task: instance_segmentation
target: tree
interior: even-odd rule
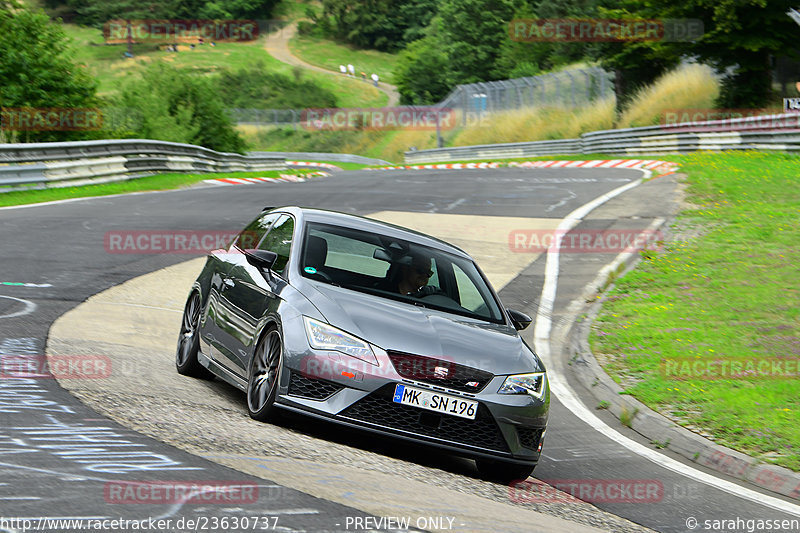
[[[402,104],[418,105],[433,104],[443,99],[447,94],[450,88],[448,81],[449,74],[447,57],[442,50],[443,45],[434,34],[410,44],[399,56],[394,73],[398,83],[397,87],[400,94]]]
[[[111,0],[66,0],[67,5],[72,9],[77,22],[98,27],[112,20],[173,19],[211,19],[215,20],[232,19],[264,19],[270,17],[278,0]]]
[[[424,36],[424,30],[436,12],[439,0],[323,0],[323,17],[317,20],[317,24],[326,28],[330,27],[334,37],[362,48],[371,48],[386,51],[396,51],[401,49],[407,44]],[[328,18],[332,19],[332,24],[328,23]]]
[[[160,62],[151,64],[143,72],[141,77],[129,81],[123,87],[116,103],[127,112],[128,121],[123,127],[129,131],[117,133],[129,136],[201,145],[218,151],[243,152],[246,145],[236,130],[226,111],[218,89],[213,80],[203,76],[194,75]]]
[[[671,19],[697,19],[703,22],[704,32],[700,38],[685,42],[678,41],[618,44],[616,53],[605,53],[605,62],[617,67],[625,74],[642,70],[648,62],[658,67],[677,63],[681,58],[694,57],[715,67],[725,78],[718,105],[725,107],[762,107],[771,98],[771,64],[775,57],[789,54],[796,48],[798,27],[785,13],[794,5],[794,0],[686,0],[679,2],[668,0],[628,0],[623,2],[613,1],[613,7],[634,15],[642,18]]]
[[[495,62],[499,56],[502,44],[508,40],[508,24],[515,10],[512,0],[442,0],[439,11],[441,38],[450,67],[451,85],[498,79],[492,75]]]
[[[33,11],[7,0],[0,2],[0,81],[0,105],[4,108],[84,108],[97,106],[96,82],[83,68],[75,64],[68,38],[59,23],[52,23],[42,11]],[[26,132],[25,139],[31,141],[73,140],[86,137],[86,132],[43,132]]]

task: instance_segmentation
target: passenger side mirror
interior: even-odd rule
[[[530,325],[532,321],[531,317],[521,312],[511,309],[506,309],[511,319],[512,324],[516,330],[520,331],[526,329]]]

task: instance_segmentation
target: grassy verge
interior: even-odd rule
[[[276,177],[283,173],[298,174],[306,174],[315,170],[299,170],[293,169],[284,171],[272,171],[202,174],[162,174],[122,181],[93,185],[33,190],[10,191],[5,193],[0,193],[0,207],[31,204],[75,198],[92,197],[138,192],[175,189],[191,185],[206,179],[256,177]]]
[[[797,267],[800,262],[800,234],[796,229],[800,211],[800,157],[777,153],[740,152],[719,154],[701,153],[672,157],[688,175],[687,205],[676,223],[676,238],[658,252],[646,253],[640,266],[617,282],[607,299],[590,335],[591,347],[610,375],[630,394],[674,420],[721,443],[779,465],[800,471],[800,380],[765,376],[710,379],[701,369],[744,357],[756,362],[800,360],[800,278]],[[704,365],[676,380],[666,365],[688,360]]]
[[[356,72],[356,76],[360,76],[361,71],[365,73],[369,83],[372,83],[370,76],[374,73],[378,74],[380,80],[392,84],[394,83],[393,75],[398,55],[372,50],[363,50],[350,46],[337,43],[333,41],[312,36],[297,35],[288,42],[292,54],[310,64],[333,71],[338,73],[340,65],[353,64]]]

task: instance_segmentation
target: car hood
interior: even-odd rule
[[[493,324],[430,309],[322,283],[305,283],[302,291],[322,314],[328,323],[388,351],[395,351],[439,358],[485,370],[497,375],[542,371],[544,367],[512,327],[502,324]]]

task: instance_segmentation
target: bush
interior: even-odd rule
[[[410,44],[399,56],[394,75],[396,80],[401,103],[417,105],[437,103],[447,95],[450,89],[448,77],[450,71],[447,58],[442,51],[442,46],[436,36],[433,35]]]
[[[129,81],[122,89],[118,101],[119,106],[129,111],[128,120],[117,126],[117,135],[195,144],[219,151],[242,153],[246,147],[227,113],[217,87],[213,80],[207,77],[194,75],[163,63],[154,63],[144,70],[141,78]]]
[[[334,107],[338,104],[334,93],[318,85],[315,81],[304,78],[302,69],[298,68],[293,71],[293,77],[269,71],[261,62],[251,67],[233,72],[228,70],[220,74],[217,83],[224,103],[227,107],[238,108],[289,109],[312,107]]]

